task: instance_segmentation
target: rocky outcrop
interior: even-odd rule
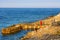
[[[37,36],[34,37],[22,39],[20,40],[60,40],[60,35],[49,35],[47,34],[41,37],[35,37]]]
[[[59,21],[60,21],[60,14],[57,15],[47,19],[43,20],[43,23],[44,25],[42,25],[42,28],[38,29],[37,31],[28,32],[27,35],[25,35],[23,38],[21,38],[21,40],[30,40],[31,39],[31,40],[45,40],[45,38],[46,38],[46,40],[53,40],[54,39],[55,40],[56,37],[58,40],[60,40],[59,38],[60,38],[59,34],[60,35],[60,24],[59,24],[60,22]],[[47,38],[46,38],[46,34],[48,34]],[[35,22],[37,24],[39,23],[39,21],[38,22]],[[52,24],[52,23],[55,23],[55,24]],[[57,37],[55,36],[58,35]],[[59,36],[59,38],[58,37]],[[54,21],[55,20],[55,21]],[[45,37],[44,37],[45,36]],[[54,37],[54,38],[53,38]],[[37,39],[36,39],[37,38]]]
[[[22,30],[35,30],[40,29],[40,25],[35,23],[25,23],[23,24],[18,24],[10,26],[6,28],[3,28],[2,30],[2,34],[5,35],[13,34],[18,32]]]
[[[21,26],[19,25],[13,25],[7,28],[3,28],[2,30],[2,34],[5,35],[12,34],[16,33],[21,30]]]
[[[53,31],[54,34],[54,31],[55,30],[54,27],[52,26],[52,23],[55,18],[55,22],[60,21],[59,17],[60,18],[60,14],[58,14],[57,16],[54,16],[46,19],[48,19],[42,20],[43,23],[42,26],[40,26],[40,20],[32,23],[23,23],[23,24],[16,24],[16,25],[9,26],[8,28],[4,28],[2,29],[2,33],[3,35],[9,35],[9,34],[13,34],[19,32],[20,30],[38,30],[39,29],[39,31],[38,31],[39,34],[39,31],[41,31],[43,35],[44,31],[47,31],[49,29],[50,31]],[[56,28],[56,29],[58,29]],[[52,27],[53,27],[53,28]],[[43,30],[42,29],[43,29]],[[52,30],[51,29],[52,29]],[[42,31],[41,30],[42,30]],[[47,32],[46,33],[47,33]],[[49,32],[48,32],[49,33]],[[51,32],[52,33],[52,32]]]

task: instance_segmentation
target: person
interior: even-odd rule
[[[40,22],[40,27],[41,29],[43,22],[42,24],[42,19]]]
[[[40,24],[40,28],[42,28],[42,24],[43,24],[41,19]],[[35,29],[37,33],[38,28],[35,28]],[[36,27],[37,27],[37,26],[36,25]]]
[[[37,33],[38,28],[35,28],[35,29]]]
[[[41,19],[40,24],[42,27],[42,21]]]

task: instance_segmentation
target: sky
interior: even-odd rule
[[[60,0],[0,0],[0,8],[60,8]]]

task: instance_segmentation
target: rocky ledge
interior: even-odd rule
[[[29,32],[22,38],[20,39],[23,40],[60,40],[60,14],[57,15],[52,17],[50,17],[44,20],[42,20],[44,25],[40,26],[42,27],[36,31],[35,30],[31,32]],[[34,22],[37,24],[39,24],[39,21],[36,21],[38,22]]]

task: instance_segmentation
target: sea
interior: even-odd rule
[[[19,32],[18,33],[9,35],[3,36],[1,32],[3,27],[4,28],[5,28],[10,26],[14,24],[27,23],[36,22],[34,21],[42,20],[50,16],[52,16],[56,15],[60,12],[60,8],[0,8],[0,40],[19,40],[23,37],[30,31],[32,30],[22,30]]]

